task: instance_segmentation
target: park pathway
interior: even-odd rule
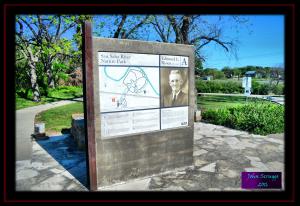
[[[235,130],[220,126],[200,122],[196,122],[194,126],[194,163],[190,166],[147,177],[129,181],[105,187],[98,188],[100,192],[109,190],[116,191],[244,191],[241,187],[241,180],[240,175],[242,171],[254,172],[282,172],[282,191],[284,188],[284,134],[274,134],[266,136],[255,135],[242,131]],[[78,159],[78,155],[72,155],[79,152],[66,141],[69,138],[63,135],[60,137],[52,137],[48,140],[42,140],[39,142],[33,141],[32,148],[33,151],[31,160],[17,161],[16,166],[16,191],[87,191],[82,176],[86,175],[85,158]],[[44,146],[49,144],[57,150],[56,158],[50,155],[51,152]],[[62,165],[67,161],[67,167]],[[74,178],[79,175],[80,178]],[[64,158],[68,155],[68,159]]]
[[[77,99],[71,100],[65,100],[36,106],[23,109],[19,110],[16,110],[16,160],[29,160],[31,159],[32,151],[32,140],[31,135],[33,134],[34,130],[34,119],[37,114],[45,110],[64,105],[76,102],[77,101],[82,101],[82,97]]]
[[[241,131],[231,129],[221,126],[199,122],[196,122],[194,129],[194,165],[151,177],[130,181],[122,184],[118,184],[98,189],[103,190],[112,190],[116,191],[133,190],[162,191],[249,191],[241,188],[241,172],[282,172],[282,189],[284,189],[284,134],[274,134],[266,136],[256,135]]]

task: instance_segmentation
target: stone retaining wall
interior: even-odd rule
[[[85,149],[85,135],[84,118],[84,114],[73,114],[72,116],[72,120],[71,133],[79,149]]]

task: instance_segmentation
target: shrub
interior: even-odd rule
[[[226,126],[235,129],[247,131],[251,133],[257,134],[264,135],[275,133],[280,133],[284,132],[284,106],[276,104],[267,102],[252,102],[247,104],[233,107],[220,109],[216,110],[212,110],[204,111],[202,116],[203,120],[214,124]]]
[[[267,84],[260,84],[259,88],[259,92],[257,93],[254,94],[267,95],[268,95],[270,90],[270,86]]]
[[[272,88],[272,92],[276,95],[283,95],[284,93],[284,85],[278,84],[280,85],[273,86]]]
[[[252,80],[252,94],[264,95],[268,95],[270,91],[271,88],[270,88],[269,84],[259,83],[258,82],[254,80],[253,82]]]
[[[82,87],[72,86],[61,86],[54,89],[49,89],[49,93],[48,95],[49,97],[58,98],[73,98],[80,97],[84,94],[83,93]]]
[[[197,92],[204,93],[242,93],[243,89],[240,82],[232,81],[218,81],[214,80],[212,81],[196,80],[196,86]]]
[[[242,84],[241,82],[233,81],[225,81],[215,80],[209,81],[199,80],[200,79],[196,80],[196,86],[197,92],[204,93],[242,93],[244,92],[244,88],[242,88]],[[252,94],[264,95],[268,95],[271,92],[277,95],[283,95],[284,93],[284,85],[278,84],[280,85],[272,86],[268,85],[270,84],[260,83],[253,79],[252,84]]]

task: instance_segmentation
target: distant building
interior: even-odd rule
[[[247,71],[245,74],[246,77],[256,77],[256,71]]]

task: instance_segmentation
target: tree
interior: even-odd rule
[[[275,67],[276,68],[272,68],[270,72],[270,85],[272,88],[272,85],[276,86],[278,85],[280,80],[283,73],[283,68]]]
[[[223,72],[226,78],[232,78],[234,74],[233,70],[229,67],[224,67],[221,71]]]
[[[23,68],[24,70],[23,74],[27,74],[29,77],[31,87],[33,94],[33,101],[40,101],[41,96],[40,93],[39,86],[37,82],[37,77],[36,64],[39,60],[39,52],[35,52],[35,48],[33,44],[29,44],[31,43],[25,38],[24,33],[24,29],[23,24],[21,24],[18,20],[17,22],[19,23],[20,27],[19,31],[16,32],[16,45],[17,49],[16,56],[21,58],[17,58],[17,61],[24,60],[25,60],[26,64],[22,67],[18,67],[20,68],[18,69]],[[19,76],[22,72],[19,71]]]
[[[238,76],[238,81],[240,79],[242,72],[240,68],[235,68],[233,69],[234,75],[234,76]]]
[[[134,18],[133,18],[126,14],[122,14],[119,23],[116,23],[117,27],[117,28],[113,36],[113,38],[118,38],[125,39],[134,38],[134,34],[136,34],[135,32],[141,27],[146,24],[147,20],[149,19],[150,15],[147,15],[143,17],[139,16],[137,16]],[[131,21],[130,19],[131,17]]]
[[[235,49],[235,39],[227,39],[223,34],[224,27],[222,23],[223,17],[219,16],[219,21],[214,23],[210,23],[207,21],[200,15],[166,15],[165,18],[161,16],[157,16],[153,19],[152,24],[159,36],[163,42],[172,42],[180,44],[190,44],[194,45],[196,49],[196,53],[197,57],[203,61],[206,58],[201,54],[201,49],[207,45],[213,42],[220,46],[227,52],[231,52],[236,56]],[[247,23],[247,19],[243,17],[237,16],[232,16],[232,20],[238,24],[243,24]],[[169,30],[171,26],[172,30]],[[168,21],[167,23],[166,18]]]
[[[30,88],[36,94],[40,93],[39,89],[47,94],[48,88],[52,88],[56,86],[59,79],[66,76],[65,74],[75,67],[80,66],[81,56],[81,23],[85,20],[92,20],[92,16],[86,15],[75,16],[73,15],[30,15],[26,16],[20,15],[16,17],[16,34],[18,41],[17,47],[18,53],[23,59],[18,60],[17,65],[20,65],[19,70],[24,68],[24,74],[31,78]],[[147,40],[155,38],[159,41],[171,43],[186,44],[194,45],[196,49],[196,56],[195,63],[197,67],[196,73],[200,74],[202,71],[202,63],[205,59],[202,50],[208,44],[214,43],[224,49],[224,51],[234,53],[235,51],[235,40],[226,38],[223,31],[226,27],[222,22],[224,18],[220,15],[214,23],[206,21],[205,16],[197,15],[130,15],[125,14],[121,15],[100,16],[93,18],[97,23],[96,28],[101,28],[95,32],[102,31],[105,27],[109,32],[102,32],[106,37],[126,39],[138,39]],[[239,25],[245,24],[243,17],[235,16],[229,18]],[[38,94],[34,99],[39,99]],[[25,72],[25,68],[29,71],[33,72]],[[26,66],[23,65],[26,60]]]
[[[154,15],[156,16],[152,16],[150,22],[154,28],[156,32],[160,38],[160,40],[158,39],[155,41],[161,41],[166,43],[171,41],[172,33],[172,27],[166,15]]]
[[[201,75],[203,75],[203,71],[204,69],[202,63],[202,62],[199,58],[195,57],[195,75],[203,76]]]
[[[69,60],[78,55],[81,51],[73,45],[71,39],[66,37],[70,31],[76,29],[76,32],[72,31],[72,35],[81,33],[80,32],[81,23],[85,20],[91,20],[91,16],[87,16],[83,15],[79,16],[65,15],[30,15],[26,16],[20,15],[15,18],[17,23],[16,28],[17,49],[21,52],[27,60],[28,65],[31,69],[31,84],[34,95],[33,99],[36,101],[40,101],[39,83],[40,83],[47,95],[48,87],[53,88],[57,85],[57,80],[62,72],[65,72],[68,67],[66,64]],[[44,70],[37,75],[37,66],[38,66]]]
[[[233,38],[227,38],[224,34],[225,29],[229,27],[236,27],[236,31],[238,31],[239,27],[246,25],[248,22],[247,18],[242,16],[234,16],[234,15],[225,17],[220,15],[215,17],[214,21],[207,20],[206,16],[196,15],[132,15],[122,14],[124,15],[96,16],[95,18],[98,25],[102,24],[106,24],[105,27],[106,32],[102,32],[106,37],[115,38],[149,40],[149,38],[156,41],[169,43],[186,44],[194,45],[195,47],[196,55],[202,62],[205,61],[205,55],[202,51],[205,46],[209,44],[215,44],[224,49],[224,51],[236,56],[236,52],[237,40]]]

